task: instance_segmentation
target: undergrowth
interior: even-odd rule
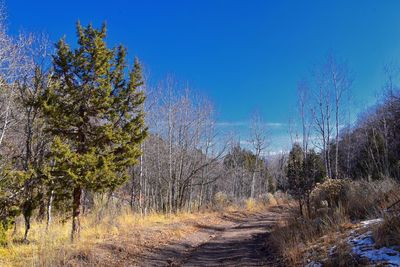
[[[390,179],[384,179],[384,180],[372,182],[361,181],[339,180],[334,181],[329,180],[323,184],[317,186],[312,195],[312,215],[304,218],[294,211],[288,219],[281,222],[273,231],[270,238],[272,243],[278,250],[286,265],[297,266],[305,264],[304,260],[311,254],[325,254],[318,257],[325,259],[327,266],[334,261],[331,260],[326,250],[331,247],[339,245],[340,235],[345,232],[354,225],[353,223],[363,219],[381,217],[384,208],[388,206],[392,202],[400,188],[396,182]],[[395,243],[400,244],[400,220],[398,219],[387,220],[388,227],[381,228],[377,234],[379,236],[394,236],[392,240],[386,239],[378,241],[381,243]],[[353,259],[345,245],[343,245],[340,253],[337,254],[335,260],[340,262],[348,260],[347,266],[352,266]],[[381,233],[384,231],[388,233]]]
[[[203,210],[195,213],[181,212],[174,214],[151,213],[145,216],[132,212],[130,208],[111,206],[105,208],[104,203],[97,203],[92,211],[82,216],[80,238],[74,243],[70,243],[70,222],[66,223],[64,218],[54,218],[53,222],[47,232],[45,222],[34,221],[29,235],[30,242],[26,244],[22,242],[24,228],[22,218],[17,218],[16,232],[11,229],[6,232],[7,245],[0,246],[0,266],[108,266],[116,264],[117,260],[113,261],[112,257],[126,257],[131,259],[130,264],[134,264],[136,260],[135,256],[139,255],[145,247],[161,245],[196,231],[199,224],[210,225],[216,225],[222,222],[220,214],[238,211],[253,212],[264,210],[266,205],[260,201],[248,200],[242,204],[224,203],[224,207],[220,206],[218,211],[212,210]],[[222,200],[225,196],[219,196]]]

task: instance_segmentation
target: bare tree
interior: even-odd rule
[[[344,93],[350,89],[352,82],[350,78],[349,72],[345,63],[339,63],[332,55],[328,57],[327,64],[328,70],[330,75],[331,85],[334,93],[335,125],[335,178],[338,178],[339,174],[339,162],[338,164],[339,156],[339,140],[340,124],[342,112],[342,100]]]
[[[254,151],[255,155],[255,162],[254,169],[252,175],[251,185],[251,189],[250,198],[254,198],[255,194],[256,176],[259,170],[259,160],[263,151],[267,148],[267,144],[266,137],[267,132],[266,125],[261,118],[260,114],[255,113],[252,118],[250,132],[250,142]]]
[[[311,126],[308,115],[309,115],[309,105],[310,89],[308,83],[305,81],[301,81],[298,85],[297,90],[298,88],[298,106],[301,123],[302,131],[302,147],[304,155],[304,159],[305,158],[307,157],[307,153],[308,151]]]

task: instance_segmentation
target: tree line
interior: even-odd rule
[[[389,65],[383,68],[388,80],[382,89],[382,95],[378,103],[359,115],[354,123],[351,119],[351,99],[352,77],[347,64],[330,55],[324,62],[313,71],[309,78],[300,82],[298,86],[298,104],[300,125],[291,127],[292,147],[287,159],[286,174],[289,192],[298,200],[301,214],[305,205],[310,216],[310,194],[317,184],[327,179],[364,179],[369,181],[387,178],[400,179],[400,145],[399,141],[400,119],[400,91],[398,85],[398,68],[394,65]]]

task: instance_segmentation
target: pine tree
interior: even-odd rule
[[[302,147],[297,143],[295,143],[292,148],[289,154],[287,170],[287,175],[289,187],[290,194],[299,201],[299,205],[300,213],[303,214],[303,196],[304,182],[303,163],[304,159]]]
[[[317,183],[322,182],[325,176],[325,169],[323,160],[320,155],[319,156],[312,148],[307,154],[307,156],[304,161],[303,172],[304,179],[303,186],[303,192],[305,201],[307,205],[308,216],[311,216],[311,210],[310,195]]]
[[[79,234],[81,199],[83,190],[96,192],[114,189],[128,179],[127,167],[134,165],[141,153],[140,145],[145,137],[147,130],[144,125],[144,114],[141,108],[145,98],[144,94],[139,90],[143,83],[139,61],[135,59],[133,70],[128,71],[126,60],[126,50],[122,45],[113,49],[108,48],[106,44],[106,28],[104,24],[101,29],[95,29],[90,25],[84,29],[78,22],[77,27],[78,47],[72,50],[65,40],[61,39],[56,45],[56,53],[53,57],[53,64],[54,72],[52,85],[45,95],[43,103],[44,112],[49,126],[47,130],[55,136],[51,150],[54,161],[51,172],[54,182],[65,188],[70,188],[72,193],[72,228],[71,237],[72,241]]]
[[[287,174],[289,186],[290,193],[298,200],[300,212],[303,216],[303,204],[306,204],[307,206],[308,215],[311,216],[310,195],[316,184],[317,183],[322,181],[325,175],[324,165],[321,157],[312,149],[306,154],[306,158],[304,158],[304,154],[301,146],[297,143],[295,143],[292,148],[289,155],[287,170]]]

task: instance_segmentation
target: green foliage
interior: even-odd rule
[[[143,92],[137,91],[143,84],[140,65],[137,59],[127,79],[126,49],[121,46],[115,49],[108,49],[105,42],[106,34],[106,29],[104,25],[101,29],[95,29],[90,25],[85,29],[78,23],[77,27],[78,43],[78,48],[72,50],[63,38],[56,46],[57,51],[53,59],[54,72],[52,85],[46,93],[43,106],[48,126],[47,131],[55,136],[51,149],[51,154],[54,159],[54,164],[49,172],[53,177],[54,183],[60,183],[71,188],[79,187],[95,191],[115,188],[127,179],[126,167],[134,164],[141,152],[140,145],[147,132],[144,125],[144,115],[141,107],[145,98]]]
[[[24,186],[25,181],[26,183],[26,177],[23,172],[12,171],[8,167],[1,172],[0,187],[0,223],[6,231],[10,225],[14,223],[15,217],[21,214],[21,208],[23,200]]]
[[[322,182],[325,176],[325,170],[324,166],[323,161],[319,155],[313,150],[308,151],[304,159],[304,153],[300,145],[296,143],[293,147],[289,155],[287,170],[287,174],[289,186],[289,189],[294,197],[299,198],[310,193],[317,183]]]
[[[299,144],[295,143],[292,148],[289,154],[287,169],[287,174],[290,192],[295,198],[300,199],[304,192],[304,188],[303,164],[304,158],[302,149]]]
[[[251,172],[255,169],[256,159],[256,155],[250,151],[243,148],[239,145],[235,145],[230,151],[224,160],[224,164],[226,167],[231,169],[236,168],[242,168],[250,172]],[[258,161],[258,168],[262,170],[264,162],[263,159],[259,158]]]
[[[0,223],[0,246],[6,246],[8,242],[8,241],[6,233],[6,228],[2,225],[4,224]]]
[[[323,162],[320,156],[313,150],[311,150],[305,154],[299,144],[295,143],[289,155],[287,170],[287,174],[289,186],[290,193],[299,201],[300,210],[302,214],[302,206],[304,202],[307,206],[309,216],[311,216],[310,195],[315,185],[323,180],[325,175],[325,170]]]

